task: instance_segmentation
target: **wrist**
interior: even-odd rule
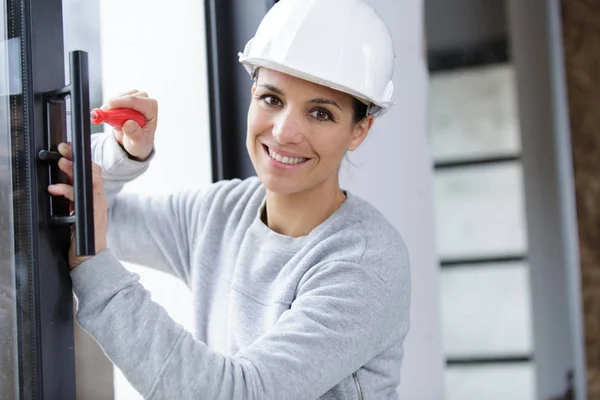
[[[129,159],[139,162],[144,162],[148,160],[152,154],[154,150],[153,147],[150,151],[145,157],[139,157],[128,152],[126,148],[119,142],[117,140],[117,142],[123,151],[125,152]]]
[[[144,162],[151,158],[154,152],[154,144],[149,151],[145,152],[143,152],[147,155],[141,157],[133,154],[128,151],[125,147],[117,138],[113,132],[113,136],[115,140],[115,141],[123,152],[126,154],[129,159],[135,161],[140,162]]]
[[[92,256],[87,256],[83,257],[76,257],[72,258],[69,262],[69,266],[71,271],[75,269],[80,265],[92,258]]]
[[[150,152],[144,157],[138,157],[133,155],[126,151],[127,154],[130,159],[139,162],[143,162],[148,161],[151,157],[154,151],[154,148],[152,148]]]
[[[97,249],[94,256],[80,256],[82,257],[74,256],[70,256],[69,259],[69,267],[71,271],[75,269],[82,264],[91,259],[105,250],[106,250],[106,246],[101,248],[97,248]]]

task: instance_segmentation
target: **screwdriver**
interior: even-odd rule
[[[146,124],[146,119],[144,115],[132,109],[124,108],[119,108],[107,110],[103,110],[96,108],[90,112],[91,122],[95,124],[105,123],[116,129],[121,129],[124,123],[129,120],[135,121],[141,128]]]

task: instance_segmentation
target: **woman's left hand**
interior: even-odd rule
[[[106,248],[107,216],[107,202],[104,193],[104,187],[101,167],[92,162],[93,188],[93,200],[95,233],[95,240],[96,254],[100,252]],[[59,169],[68,174],[71,183],[73,179],[72,146],[62,142],[58,147],[58,151],[62,156],[58,163]],[[72,202],[74,201],[74,190],[72,184],[55,184],[48,187],[49,194],[56,196],[64,196]],[[75,235],[72,235],[68,259],[69,267],[73,269],[91,257],[80,257],[76,256],[75,247]]]

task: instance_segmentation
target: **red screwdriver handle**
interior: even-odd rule
[[[105,123],[117,129],[121,129],[124,123],[129,120],[132,120],[142,127],[146,124],[146,119],[144,115],[132,109],[124,108],[111,109],[106,111],[98,108],[92,110],[90,114],[92,123],[96,124]]]

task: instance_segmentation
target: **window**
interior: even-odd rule
[[[475,1],[462,1],[450,9],[448,5],[436,0],[425,0],[430,77],[429,138],[435,162],[436,241],[441,270],[442,339],[446,362],[445,385],[446,398],[450,400],[481,399],[514,399],[531,400],[535,398],[531,304],[527,255],[527,241],[519,124],[517,113],[515,72],[508,53],[508,37],[504,19],[504,2],[495,1],[484,6]]]
[[[472,68],[450,73],[438,72],[432,73],[430,90],[431,102],[435,104],[430,110],[430,132],[436,161],[435,190],[437,247],[441,266],[442,336],[447,363],[446,392],[449,399],[490,398],[533,399],[534,378],[532,358],[533,347],[532,343],[529,284],[526,256],[527,251],[522,172],[519,157],[518,136],[516,130],[515,97],[507,94],[515,84],[509,63],[495,67]],[[511,377],[511,393],[502,392],[507,377]]]

